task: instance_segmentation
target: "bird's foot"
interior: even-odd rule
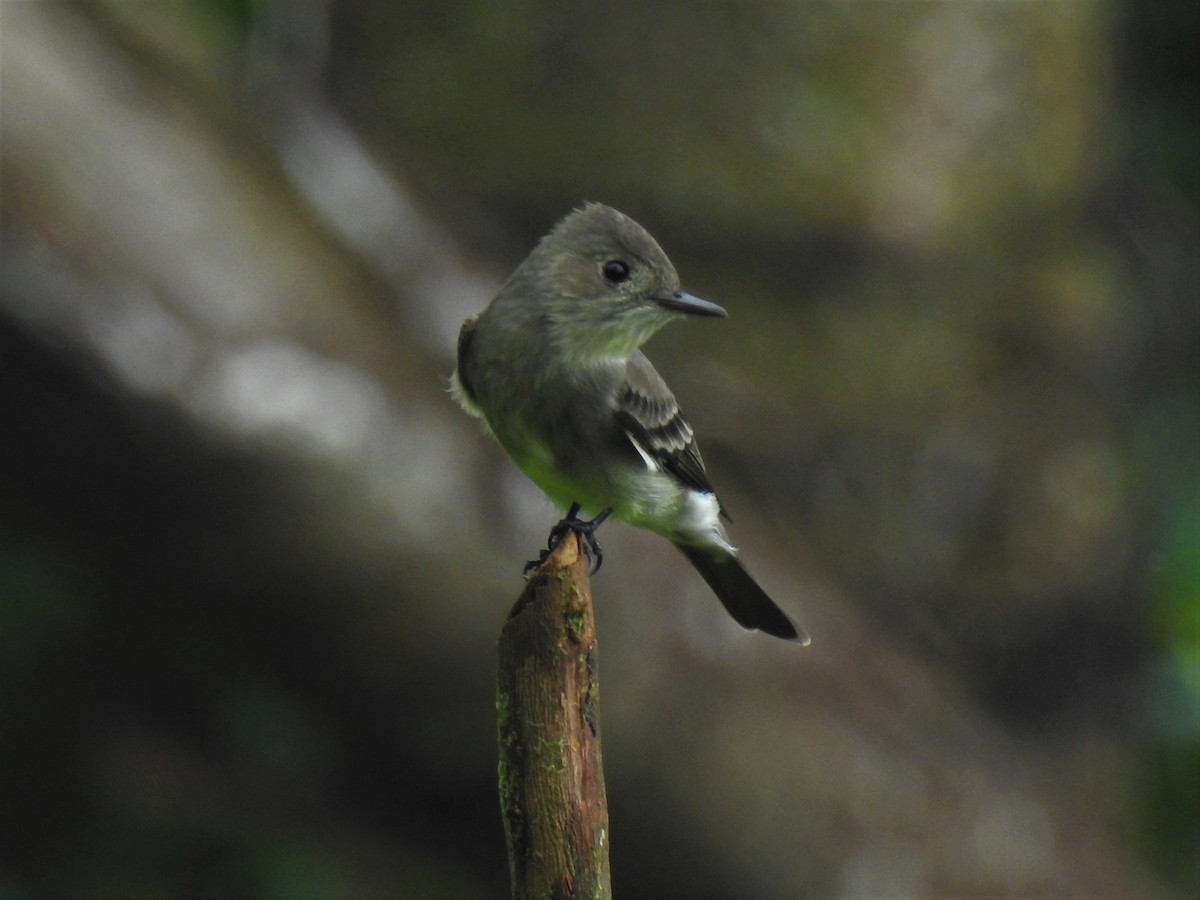
[[[611,513],[611,509],[605,510],[591,520],[579,519],[580,504],[574,503],[570,508],[565,518],[559,521],[550,531],[546,550],[541,550],[538,559],[527,561],[522,572],[527,575],[532,571],[539,567],[569,533],[574,533],[579,536],[583,550],[589,564],[589,574],[595,574],[599,570],[603,560],[603,553],[595,532]]]

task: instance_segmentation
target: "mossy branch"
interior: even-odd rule
[[[529,580],[505,621],[499,641],[498,714],[500,792],[514,898],[611,898],[608,845],[608,816],[602,765],[598,715],[597,642],[587,562],[575,533],[568,534]]]

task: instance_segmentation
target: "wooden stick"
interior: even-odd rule
[[[608,844],[608,820],[599,731],[595,625],[586,560],[577,535],[569,533],[534,574],[510,612],[499,637],[498,712],[500,796],[508,849],[513,897],[522,900],[550,898],[611,898]]]

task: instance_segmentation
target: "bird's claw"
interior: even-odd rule
[[[566,517],[559,521],[550,531],[546,549],[542,550],[537,559],[528,561],[524,566],[523,574],[527,575],[532,571],[539,567],[569,533],[574,533],[579,536],[583,551],[588,560],[589,574],[594,574],[599,571],[603,560],[603,552],[595,533],[598,528],[610,514],[612,510],[605,510],[591,520],[579,519],[580,504],[571,505]]]

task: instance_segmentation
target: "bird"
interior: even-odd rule
[[[661,535],[680,550],[740,626],[806,645],[809,639],[746,571],[722,523],[730,519],[711,483],[693,432],[668,385],[639,348],[666,323],[685,317],[726,317],[726,309],[683,291],[675,267],[650,233],[627,215],[600,203],[588,203],[566,215],[535,245],[483,311],[467,319],[461,327],[449,391],[466,412],[479,418],[518,468],[568,514],[551,530],[551,548],[567,531],[579,532],[598,567],[602,557],[594,530],[610,517]]]

